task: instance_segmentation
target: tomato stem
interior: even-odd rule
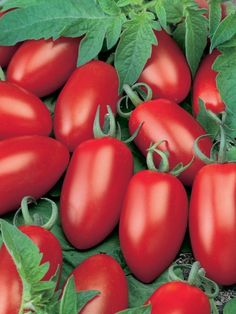
[[[19,213],[21,212],[23,217],[24,223],[26,225],[35,225],[43,227],[45,229],[49,230],[52,228],[56,221],[58,217],[58,208],[55,202],[47,198],[40,198],[50,203],[51,204],[52,212],[48,222],[43,225],[43,221],[42,216],[37,213],[33,215],[34,219],[32,219],[32,218],[29,211],[29,204],[34,203],[36,206],[37,204],[36,200],[32,197],[31,196],[27,196],[23,198],[21,202],[21,206],[14,216],[13,223],[15,225],[17,225],[16,220]]]
[[[159,149],[156,148],[165,141],[161,141],[161,142],[153,144],[149,147],[147,151],[148,151],[146,161],[148,169],[152,171],[163,172],[169,172],[169,164],[168,157],[168,153],[166,150],[165,152]],[[156,153],[161,157],[161,161],[158,169],[157,166],[156,168],[154,161],[154,153]]]

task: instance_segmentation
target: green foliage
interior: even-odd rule
[[[235,314],[236,312],[236,298],[233,299],[229,301],[228,302],[225,306],[223,310],[223,314]]]

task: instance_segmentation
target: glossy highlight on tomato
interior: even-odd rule
[[[6,248],[3,244],[0,250],[0,291],[1,289],[0,297],[0,314],[18,314],[22,301],[22,297],[23,287],[22,282],[12,258]],[[49,262],[49,268],[43,279],[43,280],[47,281],[55,274],[58,269],[60,270],[62,266],[62,250],[59,242],[55,236],[49,231],[39,226],[28,226],[20,226],[19,229],[31,239],[38,247],[40,251],[43,255],[42,259],[41,264]]]
[[[209,300],[205,293],[197,287],[183,282],[173,281],[162,285],[154,292],[146,302],[146,304],[151,304],[151,314],[172,314],[176,313],[181,314],[211,314],[211,309]]]
[[[54,41],[50,39],[31,40],[24,42],[14,55],[7,69],[7,80],[20,86],[26,89],[39,97],[42,97],[52,93],[62,86],[67,80],[73,71],[75,70],[78,56],[78,51],[80,39],[76,38],[63,38],[63,37]]]
[[[6,67],[9,63],[12,57],[18,48],[19,46],[19,44],[12,46],[0,46],[0,67]],[[8,11],[4,11],[0,12],[0,18],[9,11],[7,10]]]
[[[206,271],[207,276],[215,281],[219,284],[226,285],[236,284],[236,222],[235,218],[236,214],[236,163],[226,163],[224,164],[212,164],[204,166],[199,172],[194,182],[192,190],[190,205],[190,215],[189,220],[191,241],[193,252],[195,257]]]
[[[131,134],[132,134],[143,121],[142,127],[134,141],[145,157],[148,149],[152,143],[158,143],[161,141],[165,141],[159,146],[162,151],[168,150],[169,154],[169,161],[171,169],[181,162],[186,165],[190,162],[195,154],[193,150],[194,141],[200,136],[206,134],[204,130],[198,122],[185,110],[175,103],[165,99],[159,99],[151,101],[145,102],[137,106],[135,110],[132,113],[129,120],[129,129]],[[196,157],[190,167],[179,176],[180,180],[186,185],[191,185],[196,174],[204,164],[198,157]],[[200,143],[200,147],[205,154],[209,156],[212,144],[210,138],[206,137]],[[160,159],[155,157],[155,162],[159,163]]]
[[[158,43],[158,45],[152,47],[152,54],[150,58],[144,68],[138,80],[139,82],[143,82],[149,85],[153,92],[153,98],[165,98],[175,102],[179,103],[185,99],[188,94],[190,90],[191,84],[191,75],[190,70],[184,55],[181,50],[178,46],[176,42],[163,30],[161,31],[155,32]]]
[[[207,55],[203,60],[196,74],[193,85],[193,112],[197,115],[199,111],[199,98],[205,103],[206,108],[210,110],[215,113],[219,113],[225,110],[225,105],[221,97],[218,89],[216,80],[217,74],[212,68],[213,64],[220,53],[218,50],[214,50],[211,54]]]
[[[128,186],[121,214],[119,226],[119,235],[121,248],[127,264],[134,275],[142,282],[149,283],[159,276],[170,264],[174,259],[178,252],[182,243],[187,228],[188,205],[187,194],[182,184],[177,178],[170,174],[157,172],[149,170],[144,170],[135,174],[132,178]]]
[[[79,249],[87,249],[96,245],[105,239],[112,231],[118,222],[123,200],[127,186],[133,172],[133,158],[131,152],[125,144],[114,138],[108,136],[103,138],[95,139],[84,142],[78,146],[73,155],[65,177],[62,189],[60,203],[60,212],[62,227],[67,238],[72,245]]]
[[[75,70],[61,92],[57,101],[55,109],[54,132],[57,139],[63,143],[72,151],[83,141],[93,138],[93,123],[98,105],[100,105],[101,126],[103,125],[104,117],[107,112],[107,105],[109,105],[114,113],[116,112],[116,104],[118,100],[118,76],[114,67],[102,61],[95,60],[84,65]]]
[[[87,303],[79,313],[82,314],[89,314],[93,313],[100,314],[112,314],[125,309],[128,307],[128,286],[124,271],[115,259],[108,255],[104,254],[97,254],[86,259],[73,270],[72,274],[74,278],[77,291],[84,290],[95,290],[100,291],[99,295],[95,296],[92,300]]]
[[[36,96],[21,88],[14,84],[4,81],[0,81],[0,140],[11,137],[25,135],[39,135],[46,136],[50,134],[52,127],[52,121],[51,116],[49,111],[43,102]]]
[[[54,186],[65,170],[69,161],[69,153],[65,146],[56,140],[47,137],[34,135],[35,136],[28,136],[16,137],[0,141],[0,215],[2,215],[18,208],[23,197],[29,195],[37,199],[45,194]]]

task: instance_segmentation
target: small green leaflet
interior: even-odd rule
[[[5,77],[6,79],[5,74],[1,66],[0,69],[0,81],[5,81]]]
[[[180,23],[183,17],[183,1],[177,0],[163,0],[163,5],[165,9],[167,20],[167,22],[174,24]]]
[[[226,305],[225,305],[223,310],[223,314],[235,314],[236,312],[236,298],[233,299],[226,303]]]
[[[137,15],[131,20],[125,23],[125,29],[122,34],[118,45],[115,54],[115,66],[117,70],[119,75],[120,85],[120,92],[124,84],[132,85],[138,78],[152,52],[152,45],[157,44],[157,40],[152,28],[152,21],[148,13],[144,12]]]
[[[192,6],[187,6],[184,11],[186,16],[185,21],[186,32],[185,35],[185,45],[186,57],[189,65],[191,69],[192,75],[194,76],[197,69],[203,53],[207,43],[208,30],[208,26],[207,19],[203,16],[204,10],[200,10]]]
[[[77,294],[77,312],[75,314],[79,313],[82,309],[87,303],[88,302],[92,299],[100,294],[100,292],[95,290],[89,290],[87,291],[79,291]],[[64,314],[64,312],[60,313],[63,314]],[[69,311],[68,314],[70,314]]]
[[[212,37],[219,25],[221,21],[222,12],[221,5],[221,0],[213,0],[209,2],[209,23],[210,37]]]
[[[236,47],[232,47],[234,48],[229,48],[221,49],[222,54],[218,56],[213,65],[213,69],[218,72],[217,79],[217,86],[219,90],[221,96],[223,100],[227,107],[228,114],[226,119],[226,123],[228,127],[226,130],[229,136],[236,138],[236,91],[235,87],[236,77]]]
[[[39,310],[44,309],[47,304],[48,300],[46,297],[48,291],[55,290],[56,284],[52,281],[39,281],[43,278],[47,271],[49,266],[47,263],[40,265],[42,258],[42,254],[40,253],[38,248],[29,237],[22,233],[19,229],[0,218],[1,229],[3,241],[9,253],[12,257],[16,265],[18,271],[21,277],[23,284],[23,301],[27,303],[35,300],[36,304],[33,305],[39,309]]]
[[[236,36],[236,12],[229,15],[225,18],[222,21],[217,28],[212,38],[211,43],[210,51],[211,51],[215,48],[231,39],[235,34]]]
[[[162,0],[157,0],[156,3],[155,8],[155,12],[162,28],[166,29],[167,27],[167,16],[166,11],[164,5],[164,1]]]
[[[122,311],[115,313],[118,314],[150,314],[151,312],[151,305],[149,304],[147,305],[145,305],[140,307],[132,308]]]
[[[105,13],[109,15],[117,15],[121,14],[121,10],[114,0],[98,0],[98,2],[104,13]]]

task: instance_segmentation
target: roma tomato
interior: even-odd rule
[[[25,90],[13,84],[6,82],[0,82],[0,140],[6,138],[17,136],[26,135],[42,135],[47,136],[51,132],[52,126],[52,121],[49,110],[39,98]]]
[[[30,40],[22,44],[12,58],[7,70],[7,80],[16,84],[26,89],[39,97],[45,96],[55,91],[59,88],[66,82],[70,75],[76,67],[77,59],[78,55],[79,39],[67,38],[60,38],[54,41],[52,39],[44,40],[45,39],[37,40]]]
[[[108,255],[102,254],[98,254],[88,258],[85,260],[73,270],[72,274],[74,278],[77,291],[86,290],[96,290],[100,291],[100,294],[87,303],[79,313],[84,314],[96,313],[97,314],[112,314],[125,309],[128,307],[128,286],[124,272],[121,267],[116,261],[115,259]]]
[[[1,215],[16,209],[20,204],[22,198],[27,195],[31,195],[37,199],[49,191],[58,180],[65,170],[69,160],[69,153],[65,146],[50,137],[36,136],[28,136],[16,137],[4,140],[0,142],[0,213]]]
[[[13,55],[16,51],[19,45],[18,43],[18,45],[10,46],[0,46],[0,67],[6,67],[9,63]],[[9,11],[2,11],[4,12],[0,12],[0,18],[5,14]]]
[[[222,19],[226,17],[228,14],[227,9],[228,11],[228,6],[233,3],[236,4],[236,0],[233,0],[229,1],[225,1],[225,2],[221,4],[222,10]],[[198,7],[203,8],[208,9],[209,8],[207,0],[195,0],[195,2],[200,6]]]
[[[157,289],[151,296],[147,301],[146,304],[151,304],[151,314],[172,314],[176,313],[181,314],[211,314],[211,309],[209,300],[205,293],[197,287],[194,286],[187,283],[181,282],[175,281],[177,282],[171,282],[164,284]]]
[[[224,111],[225,105],[222,100],[216,84],[216,79],[217,73],[212,68],[213,63],[220,53],[219,51],[215,50],[211,54],[207,55],[203,60],[196,74],[193,85],[193,110],[196,116],[199,111],[199,98],[205,103],[207,109],[210,109],[212,112],[217,113]]]
[[[200,170],[194,182],[192,190],[190,205],[190,233],[193,252],[195,257],[206,271],[208,277],[220,284],[225,285],[236,284],[236,193],[236,163],[227,163],[225,164],[215,164],[207,165]]]
[[[66,236],[71,244],[79,249],[87,249],[103,241],[108,234],[112,231],[118,222],[125,192],[129,181],[133,172],[133,160],[131,152],[123,142],[111,137],[106,137],[98,139],[89,140],[78,146],[73,155],[63,184],[60,203],[61,213],[60,211],[62,227]]]
[[[166,173],[161,173],[148,170],[144,170],[135,174],[129,183],[121,214],[119,229],[119,233],[121,248],[128,266],[136,277],[143,282],[148,283],[152,281],[164,271],[174,259],[182,243],[185,233],[187,225],[187,212],[188,202],[186,192],[182,184],[177,178],[170,174]]]
[[[189,68],[184,55],[180,49],[177,44],[164,30],[155,32],[158,42],[158,46],[153,46],[152,50],[152,54],[150,58],[144,68],[138,80],[139,82],[143,82],[147,84],[152,88],[153,94],[153,98],[165,98],[178,103],[185,99],[188,94],[190,90],[191,84],[191,76]]]
[[[22,282],[12,258],[6,248],[4,244],[0,250],[0,287],[1,291],[0,296],[0,314],[18,314],[22,302],[23,292],[23,287]],[[58,268],[60,269],[62,265],[62,250],[59,242],[55,236],[49,231],[41,227],[37,226],[22,226],[18,228],[29,237],[38,247],[43,256],[41,263],[49,262],[49,267],[48,271],[44,277],[43,280],[47,281],[55,274]]]
[[[63,89],[60,94],[55,109],[54,131],[56,138],[63,143],[72,151],[83,141],[93,138],[93,123],[98,105],[100,105],[101,113],[101,122],[103,125],[104,116],[107,112],[107,104],[111,107],[112,111],[116,112],[116,104],[118,100],[118,77],[114,67],[101,61],[91,61],[85,65],[76,69]]]
[[[151,143],[157,143],[163,140],[166,141],[160,145],[160,150],[169,150],[169,158],[170,168],[181,162],[184,164],[188,164],[191,160],[194,154],[193,147],[195,139],[201,135],[205,134],[205,132],[198,122],[187,112],[175,103],[164,99],[158,99],[140,104],[132,113],[129,120],[129,127],[131,135],[143,121],[143,126],[134,141],[143,154],[146,155],[149,147]],[[180,180],[187,185],[191,185],[195,176],[198,171],[204,164],[197,156],[191,166],[179,176]],[[200,147],[205,154],[209,156],[212,144],[210,138],[205,138],[200,142]],[[159,158],[155,160],[159,163]]]

